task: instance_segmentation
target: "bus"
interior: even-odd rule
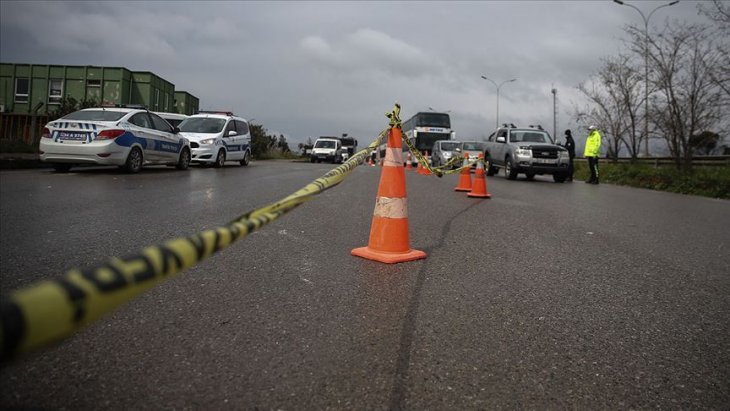
[[[451,129],[450,117],[448,113],[430,112],[419,112],[401,124],[404,137],[409,140],[414,147],[422,154],[426,151],[431,151],[435,142],[439,140],[451,140],[455,138],[455,132]],[[403,156],[405,162],[407,160],[408,146],[403,142]],[[380,154],[384,157],[386,142],[380,145]],[[415,164],[416,160],[413,156],[411,161]]]

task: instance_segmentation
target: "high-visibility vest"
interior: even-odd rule
[[[584,157],[599,157],[600,155],[601,140],[601,136],[598,130],[592,130],[588,137],[587,136],[584,152]]]

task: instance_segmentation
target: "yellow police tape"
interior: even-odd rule
[[[337,185],[376,148],[387,133],[387,128],[368,146],[339,166],[282,200],[239,216],[225,226],[201,232],[192,236],[170,240],[162,245],[145,248],[140,254],[126,258],[113,258],[98,266],[82,270],[73,268],[60,278],[42,281],[23,289],[15,291],[0,301],[0,362],[19,354],[25,353],[63,339],[147,290],[220,251],[307,201],[313,196]]]

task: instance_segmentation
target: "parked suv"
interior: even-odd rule
[[[248,166],[251,156],[251,138],[249,126],[246,120],[229,112],[201,112],[188,117],[180,123],[179,128],[181,134],[190,140],[192,149],[192,161],[206,165],[212,165],[216,167],[223,167],[226,161],[237,161],[242,166]]]
[[[549,134],[539,126],[531,126],[527,128],[518,128],[513,125],[505,124],[489,136],[484,144],[485,152],[484,158],[488,162],[487,175],[491,176],[498,172],[498,168],[503,168],[508,179],[512,180],[516,179],[519,173],[524,173],[528,179],[532,179],[536,175],[548,174],[552,175],[555,182],[561,183],[565,181],[568,175],[569,159],[568,151],[564,148],[555,144]]]

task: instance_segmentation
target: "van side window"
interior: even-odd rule
[[[249,133],[249,129],[247,123],[243,121],[237,120],[235,121],[236,125],[236,128],[238,132],[239,135],[244,135]]]
[[[231,120],[227,125],[225,130],[224,133],[224,137],[228,137],[230,131],[236,131],[235,122],[236,121]]]

